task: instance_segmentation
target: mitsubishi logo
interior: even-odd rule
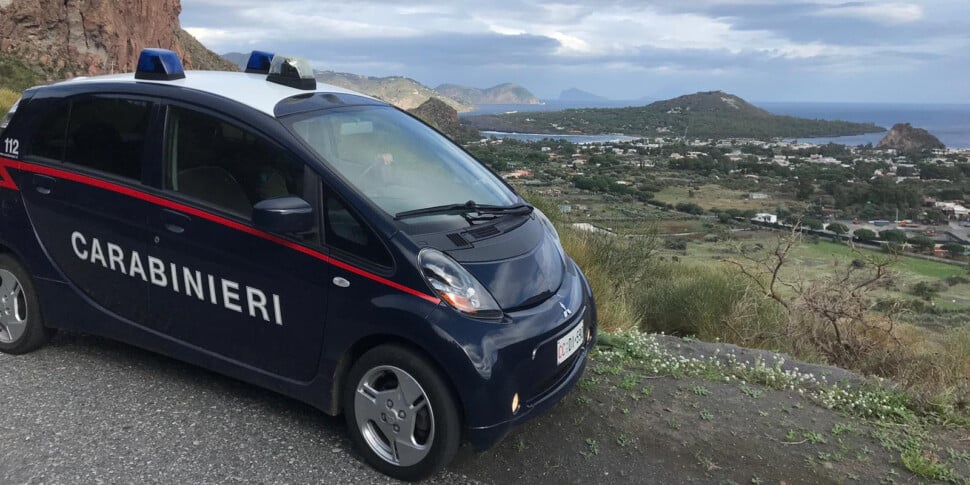
[[[563,310],[563,314],[564,318],[567,318],[573,313],[572,310],[568,309],[563,302],[560,301],[559,304],[562,308]]]

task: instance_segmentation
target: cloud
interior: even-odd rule
[[[856,18],[883,24],[893,25],[916,22],[924,18],[924,11],[922,7],[916,4],[896,3],[850,3],[823,8],[816,13],[821,16],[848,17]]]
[[[373,75],[408,75],[428,84],[456,82],[483,87],[506,81],[519,82],[542,96],[552,96],[573,84],[602,85],[604,95],[636,97],[655,92],[701,86],[714,89],[732,87],[779,99],[798,99],[843,79],[844,93],[829,93],[868,101],[877,90],[868,88],[931,76],[970,77],[970,65],[963,61],[970,46],[966,0],[926,0],[918,4],[902,1],[891,2],[828,0],[680,0],[676,2],[640,0],[495,0],[488,2],[429,0],[364,0],[355,2],[300,0],[183,0],[182,25],[217,53],[262,48],[311,58],[317,67]],[[946,90],[931,92],[941,99],[970,101],[970,88],[948,81]],[[928,79],[922,83],[928,87],[937,81]]]

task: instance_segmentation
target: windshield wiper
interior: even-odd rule
[[[397,220],[413,217],[428,215],[447,214],[462,214],[474,212],[482,214],[511,215],[526,215],[532,212],[533,206],[523,203],[506,206],[502,206],[482,204],[478,204],[470,200],[462,204],[450,204],[406,211],[395,214],[394,218]]]

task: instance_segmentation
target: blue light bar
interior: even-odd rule
[[[302,58],[278,55],[273,57],[267,79],[268,81],[303,90],[315,90],[317,86],[316,80],[313,75],[313,71],[308,61]]]
[[[271,63],[275,53],[255,50],[251,52],[245,71],[246,73],[269,74]]]
[[[140,54],[135,75],[135,79],[156,80],[173,80],[185,78],[184,70],[178,54],[170,50],[153,48],[145,48]]]

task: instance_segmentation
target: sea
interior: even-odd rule
[[[938,138],[949,148],[970,149],[970,104],[915,104],[893,103],[819,103],[797,102],[751,102],[755,105],[775,114],[814,119],[837,120],[856,122],[871,122],[888,129],[897,123],[910,123],[915,127],[925,129]],[[555,111],[574,108],[613,108],[648,105],[650,100],[618,101],[609,100],[593,101],[576,101],[544,100],[542,104],[528,105],[482,105],[462,116],[519,112]],[[879,143],[885,132],[853,136],[797,139],[806,142],[820,144],[832,142],[852,146]],[[576,143],[627,141],[635,138],[618,134],[598,134],[594,135],[555,135],[555,138],[563,138]],[[485,136],[505,137],[528,141],[540,140],[551,136],[546,134],[483,132]]]

